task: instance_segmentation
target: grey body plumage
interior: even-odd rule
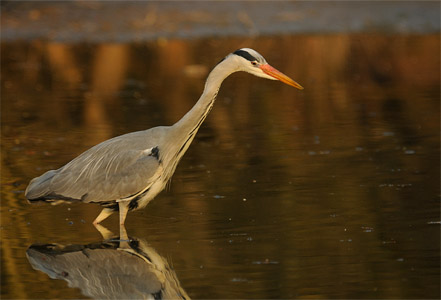
[[[158,178],[161,170],[160,155],[157,157],[153,156],[151,150],[159,145],[162,138],[157,134],[158,130],[162,133],[167,132],[166,128],[157,127],[149,130],[130,133],[107,140],[89,149],[58,170],[51,170],[31,181],[26,192],[26,197],[30,200],[60,200],[90,202],[100,203],[113,201],[133,198],[144,190],[149,188]]]
[[[248,48],[244,48],[228,55],[212,70],[207,79],[204,90],[200,98],[190,111],[180,120],[172,126],[162,126],[123,135],[105,141],[89,149],[64,166],[56,170],[51,170],[32,180],[26,189],[25,196],[30,201],[44,201],[56,203],[66,201],[70,202],[79,201],[86,203],[97,203],[105,207],[94,223],[98,223],[105,219],[114,211],[119,210],[120,214],[120,224],[124,223],[127,211],[145,207],[155,196],[163,190],[173,174],[180,160],[190,145],[198,130],[213,106],[218,91],[223,80],[231,74],[238,71],[244,71],[260,77],[280,81],[301,89],[302,87],[291,79],[268,65],[263,57],[254,50]]]

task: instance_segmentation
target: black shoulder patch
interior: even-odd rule
[[[248,52],[244,50],[238,49],[240,50],[236,50],[233,54],[240,56],[250,61],[256,61],[257,59]]]
[[[156,147],[152,148],[150,156],[152,156],[159,160],[159,149],[157,145]]]

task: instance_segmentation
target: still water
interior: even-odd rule
[[[228,38],[219,39],[169,40],[136,44],[71,44],[44,42],[3,43],[1,63],[1,136],[2,140],[1,181],[1,286],[2,298],[33,298],[142,297],[163,287],[162,295],[202,298],[440,298],[440,158],[439,154],[440,112],[440,39],[438,35],[411,36],[345,35],[300,35],[250,39]],[[98,206],[82,204],[53,206],[28,204],[23,193],[30,179],[50,169],[58,168],[91,146],[114,136],[159,125],[173,124],[190,109],[201,93],[207,73],[225,54],[242,47],[255,48],[274,66],[304,86],[303,92],[280,83],[242,74],[234,74],[224,82],[213,110],[178,167],[169,189],[163,192],[143,210],[129,213],[125,228],[132,241],[121,243],[111,238],[119,235],[117,214],[102,223],[101,234],[91,223],[100,211]]]

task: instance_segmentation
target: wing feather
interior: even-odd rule
[[[146,150],[157,146],[161,135],[159,131],[166,127],[159,127],[146,131],[136,132],[110,139],[89,149],[58,170],[51,170],[32,180],[26,191],[26,197],[30,200],[56,194],[66,199],[76,199],[86,202],[96,202],[116,200],[131,196],[147,188],[161,175],[162,167],[159,159]]]

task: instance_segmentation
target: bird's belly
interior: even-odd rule
[[[135,199],[131,200],[131,202],[129,206],[132,210],[137,209],[143,208],[152,200],[165,188],[166,184],[167,183],[160,179],[162,179],[163,178],[158,178],[149,188],[145,194],[141,197],[139,199]]]

